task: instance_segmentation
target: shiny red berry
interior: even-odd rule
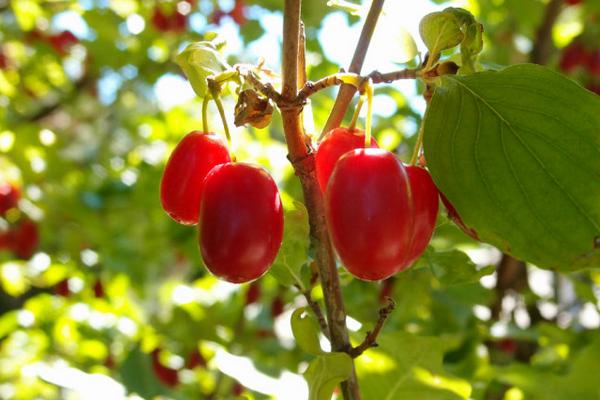
[[[406,267],[411,241],[413,222],[409,179],[406,170],[393,154],[385,149],[355,149],[338,160],[326,192],[326,217],[332,240],[342,262],[349,272],[361,279],[373,281],[387,278]]]
[[[215,167],[205,178],[200,212],[199,241],[202,257],[207,267],[214,275],[234,283],[241,283],[256,279],[263,275],[273,262],[281,245],[283,230],[283,210],[277,186],[269,174],[261,167],[243,163],[227,163]]]
[[[413,263],[423,252],[429,243],[434,230],[439,207],[438,191],[429,173],[426,169],[416,166],[406,166],[406,169],[410,183],[411,193],[411,203],[413,207],[412,215],[413,217],[413,231],[409,253],[408,260],[406,267]]]
[[[214,133],[204,133],[193,131],[184,137],[175,148],[166,165],[161,184],[161,202],[164,210],[176,221],[182,224],[191,225],[197,224],[201,200],[201,195],[206,175],[217,165],[231,161],[226,144],[221,137]]]
[[[365,147],[365,140],[364,131],[359,129],[351,129],[339,127],[328,132],[321,141],[315,155],[316,170],[318,182],[323,193],[326,191],[327,185],[333,171],[336,163],[341,156],[352,150]],[[372,138],[370,147],[374,148],[378,147],[376,141]]]

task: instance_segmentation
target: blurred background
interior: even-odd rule
[[[201,105],[173,58],[179,50],[215,31],[227,42],[224,52],[230,63],[257,63],[264,57],[267,67],[279,72],[282,16],[280,0],[0,0],[0,399],[108,399],[141,398],[203,399],[254,398],[306,399],[307,389],[301,374],[310,358],[295,346],[289,325],[290,313],[305,301],[293,287],[282,285],[276,274],[269,274],[253,284],[234,285],[219,281],[207,273],[198,252],[196,228],[178,225],[161,210],[158,191],[161,174],[171,149],[187,132],[201,128]],[[390,294],[398,303],[384,330],[444,338],[438,362],[454,378],[443,383],[452,389],[422,399],[597,399],[599,394],[594,378],[600,364],[599,272],[595,270],[564,275],[523,264],[486,245],[475,242],[450,223],[442,210],[431,247],[413,268],[382,284],[361,282],[340,271],[352,331],[372,323],[383,298]],[[404,56],[406,32],[412,34],[420,51],[424,50],[417,33],[420,17],[448,6],[467,7],[486,27],[481,65],[488,69],[525,61],[546,64],[600,94],[600,0],[546,0],[389,1],[375,35],[363,71],[389,71],[417,64]],[[285,247],[297,249],[292,257],[277,259],[276,264],[292,263],[310,275],[306,215],[292,202],[303,198],[288,161],[278,112],[267,129],[234,128],[233,145],[237,158],[265,165],[277,182],[287,205]],[[304,0],[303,17],[306,26],[308,77],[314,81],[349,65],[368,0],[352,14],[318,0]],[[409,158],[425,106],[420,85],[410,81],[377,86],[374,107],[374,134],[381,146],[396,152],[404,161]],[[319,133],[335,100],[336,88],[313,96],[311,133]],[[213,105],[209,106],[212,130],[223,132]],[[225,98],[225,106],[232,123],[235,98]],[[380,375],[367,373],[364,381],[367,400],[370,380]],[[455,387],[459,383],[472,389],[467,397]],[[318,300],[321,295],[317,287],[312,294]]]

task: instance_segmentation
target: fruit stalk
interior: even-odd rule
[[[334,255],[325,220],[324,204],[322,194],[316,176],[314,156],[306,144],[300,119],[301,107],[295,106],[281,107],[284,132],[288,148],[288,156],[302,185],[305,203],[308,213],[312,246],[315,250],[315,257],[324,294],[331,343],[333,351],[347,351],[351,348],[346,325],[346,317]],[[297,79],[301,0],[285,0],[283,28],[283,79],[282,98],[292,104],[298,92]],[[360,396],[356,377],[354,372],[348,380],[342,383],[342,391],[345,400],[359,400]]]

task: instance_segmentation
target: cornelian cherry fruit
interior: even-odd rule
[[[0,215],[4,216],[9,209],[17,207],[20,197],[20,192],[19,188],[11,183],[7,182],[2,182],[4,183],[0,183]]]
[[[363,130],[357,128],[353,129],[338,127],[328,132],[320,143],[315,155],[316,170],[318,182],[323,193],[325,193],[328,182],[334,169],[336,163],[341,156],[352,150],[365,147],[365,134]],[[372,138],[370,147],[374,148],[378,147],[376,141]]]
[[[281,201],[277,187],[270,175],[262,167],[244,163],[226,163],[213,168],[205,179],[200,210],[199,241],[202,257],[207,267],[214,275],[234,283],[242,283],[256,279],[263,275],[274,261],[282,241],[283,229],[283,213]]]
[[[373,281],[387,278],[407,268],[422,254],[430,239],[434,229],[438,206],[438,192],[427,171],[418,167],[406,167],[391,153],[385,150],[368,148],[354,150],[341,157],[336,165],[327,188],[325,200],[327,221],[333,243],[342,262],[349,272],[360,279]]]
[[[182,224],[191,225],[197,224],[201,200],[201,194],[205,178],[210,171],[217,165],[229,162],[230,158],[229,152],[223,139],[215,133],[204,133],[193,131],[186,135],[175,148],[166,165],[162,179],[160,192],[162,207],[174,220]]]
[[[344,265],[350,273],[359,278],[372,281],[384,279],[396,273],[406,262],[412,232],[410,198],[410,188],[406,170],[393,154],[383,149],[358,149],[347,153],[337,162],[326,192],[326,217],[333,243]]]
[[[406,266],[412,264],[423,252],[427,246],[431,238],[434,229],[439,206],[438,191],[429,173],[426,169],[416,166],[405,166],[407,171],[411,190],[411,202],[413,206],[413,233],[410,250],[408,254],[409,258]]]

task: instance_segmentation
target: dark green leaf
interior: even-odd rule
[[[455,207],[467,226],[474,228],[481,239],[516,257],[546,268],[572,269],[599,265],[600,200],[600,98],[586,91],[570,80],[541,66],[524,64],[506,68],[499,72],[487,72],[464,76],[445,76],[436,90],[426,114],[424,144],[428,166],[437,185]]]

